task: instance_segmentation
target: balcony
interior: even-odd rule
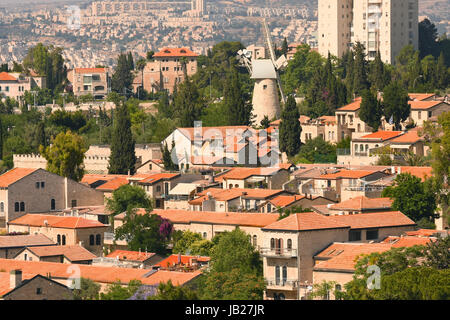
[[[260,252],[262,256],[267,257],[287,258],[297,257],[297,250],[295,249],[281,248],[260,248]]]
[[[278,290],[296,290],[299,286],[299,282],[298,280],[288,279],[268,279],[267,282],[267,289]]]

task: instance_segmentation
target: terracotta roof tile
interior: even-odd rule
[[[210,261],[210,257],[194,256],[186,255],[182,255],[180,256],[181,264],[186,265],[191,265],[192,261],[192,259],[196,259],[199,262],[205,262],[205,263]],[[159,266],[164,268],[169,266],[173,266],[177,264],[178,264],[179,256],[178,254],[174,254],[161,261],[157,264],[154,266]]]
[[[390,143],[415,143],[418,141],[424,140],[424,138],[419,136],[417,131],[408,131],[408,132],[395,138],[390,141]]]
[[[199,55],[187,48],[165,48],[161,50],[161,51],[154,54],[154,57],[196,57]]]
[[[433,93],[408,93],[409,98],[413,100],[422,100],[435,96],[435,94]]]
[[[336,111],[355,111],[359,110],[362,99],[361,97],[357,97],[354,101],[349,104],[346,105],[337,109]]]
[[[123,185],[129,184],[127,177],[122,176],[120,177],[116,177],[108,181],[96,188],[96,190],[103,191],[114,191],[121,187]]]
[[[336,221],[327,216],[325,216],[315,212],[307,212],[301,213],[292,214],[285,218],[264,227],[262,230],[276,230],[299,231],[315,230],[326,229],[349,228],[348,224]]]
[[[260,199],[264,199],[269,198],[285,191],[281,189],[262,189],[240,188],[227,189],[215,188],[208,188],[199,193],[200,197],[196,199],[191,200],[189,203],[194,205],[203,203],[208,198],[208,194],[216,200],[219,201],[226,201],[234,199],[239,197]]]
[[[107,226],[97,221],[86,219],[81,217],[67,216],[62,216],[39,214],[27,214],[9,222],[9,224],[14,225],[36,226],[37,227],[46,226],[46,222],[49,227],[60,228],[74,229],[87,228],[103,228]]]
[[[56,256],[63,255],[68,259],[73,262],[80,261],[91,260],[98,257],[83,247],[78,245],[67,245],[63,246],[59,245],[57,246],[47,246],[31,247],[27,249],[36,255],[42,258],[43,257]]]
[[[353,229],[368,228],[379,228],[383,227],[404,226],[412,226],[416,225],[415,222],[399,211],[390,211],[388,212],[378,212],[366,213],[350,215],[343,215],[329,216],[328,218],[335,220],[337,222],[348,225]]]
[[[17,79],[8,73],[6,72],[1,72],[0,75],[0,81],[17,81]]]
[[[75,68],[75,72],[78,73],[83,74],[83,73],[87,74],[94,73],[105,73],[107,72],[107,68]]]
[[[32,173],[39,169],[23,168],[15,168],[5,173],[0,176],[0,187],[5,188]]]
[[[378,171],[366,170],[347,170],[343,169],[345,170],[341,170],[337,171],[339,172],[320,175],[317,179],[326,179],[326,180],[330,179],[334,180],[335,179],[357,179],[365,177],[372,174],[376,173]]]
[[[36,246],[49,245],[56,244],[50,239],[41,233],[36,235],[16,235],[4,236],[0,236],[0,248],[17,247],[27,247]]]
[[[413,236],[401,236],[403,237],[395,236],[390,236],[388,237],[381,242],[386,243],[388,243],[397,248],[400,247],[411,247],[417,245],[425,245],[431,241],[432,241],[432,238],[426,237],[428,238]]]
[[[411,110],[426,110],[431,108],[439,104],[445,103],[446,102],[438,101],[409,101],[408,103],[410,104],[411,108]]]
[[[377,132],[366,135],[359,138],[356,140],[364,140],[368,139],[372,140],[378,140],[383,141],[387,140],[392,139],[399,136],[403,134],[403,132],[401,131],[377,131]]]
[[[368,198],[364,196],[360,196],[358,197],[352,198],[330,206],[330,210],[350,210],[355,211],[379,209],[390,209],[392,205],[393,200],[389,198]]]
[[[277,196],[269,201],[275,206],[283,208],[296,202],[306,197],[303,195],[291,195],[293,196],[287,195],[279,195],[281,196]]]
[[[124,284],[128,283],[132,280],[139,280],[144,284],[152,285],[171,280],[174,285],[182,285],[201,274],[200,270],[193,272],[183,272],[159,271],[152,273],[151,269],[143,269],[112,267],[106,267],[78,264],[82,276],[98,283],[112,283],[119,281]],[[67,279],[73,275],[73,271],[69,268],[67,264],[48,262],[22,261],[10,259],[0,259],[0,270],[4,270],[7,272],[18,269],[22,270],[24,275],[30,274],[33,275],[40,274],[46,277],[49,272],[52,278]]]
[[[179,173],[158,173],[154,174],[150,174],[144,175],[144,178],[138,181],[138,183],[153,184],[160,181],[161,180],[172,179],[180,175]],[[136,177],[137,176],[133,176],[132,178]]]
[[[414,176],[421,178],[423,182],[427,177],[429,178],[433,175],[432,171],[432,167],[423,167],[405,166],[401,166],[400,169],[400,173],[408,173]]]
[[[130,261],[128,260],[135,261],[140,261],[142,262],[154,256],[155,254],[156,253],[142,252],[137,251],[119,250],[115,250],[105,257],[110,258],[117,258],[117,256],[119,260],[125,260]]]

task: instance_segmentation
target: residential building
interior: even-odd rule
[[[415,125],[419,127],[423,125],[424,121],[428,121],[434,117],[438,117],[442,113],[450,111],[450,104],[444,101],[436,100],[431,100],[424,98],[427,100],[414,100],[408,102],[411,108],[411,113],[409,119],[413,121]]]
[[[400,212],[391,212],[371,213],[342,216],[325,216],[315,212],[297,213],[275,222],[262,228],[263,236],[263,245],[261,249],[263,260],[264,276],[267,282],[267,286],[264,297],[266,299],[304,299],[308,292],[307,288],[313,284],[314,256],[333,242],[360,241],[368,242],[383,239],[389,235],[399,235],[406,231],[414,230],[415,223]]]
[[[153,55],[153,60],[148,62],[143,71],[143,87],[148,92],[155,92],[165,90],[171,94],[176,86],[185,80],[185,71],[188,77],[197,72],[197,61],[198,55],[187,48],[165,48]]]
[[[229,170],[219,174],[214,177],[214,180],[221,183],[224,189],[241,188],[258,188],[277,189],[281,189],[285,182],[289,181],[291,172],[287,167],[281,165],[277,167],[247,168],[241,167],[229,169]]]
[[[0,276],[0,295],[2,300],[73,300],[73,295],[72,290],[68,287],[47,277],[38,274],[28,279],[24,279],[21,270],[11,270],[9,276],[9,288],[6,288],[7,284],[6,279],[2,280],[1,278],[7,278],[4,276]],[[1,272],[2,275],[7,273]],[[2,291],[2,286],[4,287]]]
[[[316,212],[326,215],[340,215],[345,214],[347,215],[374,212],[379,212],[384,211],[391,210],[393,200],[389,198],[369,198],[365,196],[360,196],[337,203],[333,204],[319,205],[313,205],[311,208]]]
[[[98,256],[102,255],[103,250],[104,233],[108,230],[108,226],[102,224],[96,221],[86,219],[79,217],[59,216],[44,214],[26,214],[14,220],[8,222],[8,228],[9,232],[27,232],[31,234],[43,234],[59,245],[80,245],[88,250]]]
[[[165,259],[159,255],[155,253],[145,252],[140,251],[120,250],[116,249],[104,257],[101,257],[94,260],[93,264],[99,266],[110,266],[147,269],[159,262]]]
[[[173,254],[153,266],[153,269],[168,270],[184,269],[188,268],[195,269],[208,266],[210,261],[210,257],[198,256],[183,255],[179,254]]]
[[[48,237],[42,234],[28,234],[24,235],[8,235],[0,236],[0,258],[9,259],[13,259],[17,254],[19,252],[25,248],[31,248],[44,246],[47,247],[51,245],[57,246],[56,242],[54,242]]]
[[[311,208],[314,206],[319,205],[326,206],[330,204],[334,204],[335,202],[321,196],[317,196],[295,195],[279,195],[263,203],[259,208],[259,212],[263,213],[278,212],[279,209],[284,210],[297,207],[300,207],[304,209]]]
[[[94,99],[104,99],[108,94],[111,90],[111,76],[108,68],[75,68],[67,72],[67,77],[72,86],[72,89],[75,96],[92,95]]]
[[[104,205],[103,193],[92,189],[85,185],[42,169],[15,168],[0,176],[0,215],[4,216],[7,223],[25,214],[34,213],[42,213],[55,212],[74,207]]]
[[[370,60],[374,59],[377,53],[380,52],[382,61],[386,63],[393,64],[397,55],[404,46],[411,45],[417,50],[418,46],[418,0],[381,0],[377,1],[367,0],[356,1],[348,0],[319,0],[318,13],[318,31],[319,53],[324,56],[331,54],[340,57],[358,42],[364,45],[366,54]]]
[[[56,262],[70,264],[92,264],[92,260],[98,257],[83,247],[79,245],[52,245],[50,246],[27,247],[18,252],[14,258],[15,260],[30,261],[37,261]]]
[[[11,98],[23,104],[23,97],[26,91],[30,91],[36,89],[45,88],[46,84],[45,77],[35,76],[29,76],[20,73],[16,73],[0,72],[0,100],[2,96]]]

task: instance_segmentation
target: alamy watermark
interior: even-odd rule
[[[67,269],[67,273],[71,275],[70,276],[68,279],[68,287],[71,289],[80,289],[81,287],[81,271],[79,266],[77,265],[71,264]]]
[[[81,12],[80,7],[73,5],[68,7],[67,12],[68,17],[67,20],[67,26],[69,30],[79,30],[81,27]]]
[[[367,285],[367,289],[371,290],[374,289],[380,289],[381,287],[381,270],[378,266],[374,265],[370,265],[367,269],[366,273],[370,273],[371,274],[368,278],[366,283]]]

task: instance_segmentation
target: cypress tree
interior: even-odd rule
[[[437,61],[436,70],[436,80],[437,88],[440,89],[446,89],[448,85],[449,77],[449,73],[447,68],[445,64],[445,59],[443,51],[441,51],[440,55]]]
[[[370,66],[370,71],[371,71],[369,75],[371,86],[374,89],[380,91],[386,86],[389,84],[389,76],[387,72],[384,64],[381,58],[380,52],[378,51],[376,56],[374,60],[372,62]]]
[[[109,173],[112,174],[129,174],[134,174],[136,161],[135,150],[135,142],[131,130],[131,122],[128,107],[122,102],[121,105],[116,108],[116,115],[115,117],[111,143],[111,153],[109,161]]]
[[[0,159],[3,160],[3,126],[1,116],[0,119]]]
[[[285,37],[282,44],[281,51],[281,55],[287,55],[287,54],[289,50],[289,49],[286,37]]]
[[[127,91],[123,88],[130,89],[133,79],[132,74],[130,70],[129,60],[125,54],[120,54],[118,58],[118,62],[114,73],[112,76],[111,82],[112,90],[118,93],[122,94]]]
[[[42,122],[39,122],[36,128],[36,134],[35,139],[37,147],[38,149],[41,144],[44,148],[47,146],[47,142],[45,132],[45,125],[44,121],[40,121]]]
[[[400,122],[405,121],[410,114],[410,106],[408,103],[408,95],[407,93],[398,82],[393,82],[385,87],[383,91],[383,113],[385,117],[386,121],[388,121],[392,118],[395,125],[395,130],[400,130],[401,128]]]
[[[300,115],[297,107],[295,99],[293,96],[289,96],[286,103],[281,115],[281,120],[279,136],[280,146],[280,151],[285,152],[289,156],[294,156],[299,152],[301,144],[300,137],[301,131],[302,131],[299,120]]]
[[[174,96],[171,108],[174,116],[180,119],[180,127],[193,127],[195,121],[199,121],[203,112],[204,107],[204,103],[203,98],[200,94],[196,85],[188,78],[186,78],[185,81],[178,86],[176,94]]]
[[[227,115],[229,119],[229,125],[250,125],[251,111],[252,110],[251,105],[248,104],[246,100],[246,96],[241,87],[242,87],[239,80],[239,76],[236,67],[231,72],[228,80],[225,85],[224,92],[224,102],[228,114]]]
[[[376,132],[381,124],[381,120],[382,114],[381,106],[376,96],[369,90],[364,90],[362,94],[362,99],[359,112],[359,118],[372,128],[373,132]]]
[[[128,54],[127,63],[128,61],[129,70],[132,71],[134,70],[135,64],[134,66],[134,61],[133,56],[131,52],[129,52]]]
[[[365,57],[365,49],[362,44],[358,42],[355,47],[355,54],[353,70],[353,92],[357,95],[361,95],[363,91],[369,87],[367,77],[367,63]]]

